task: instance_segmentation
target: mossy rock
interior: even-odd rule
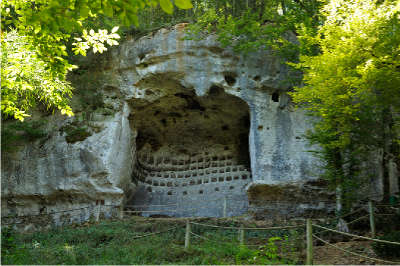
[[[75,143],[79,141],[82,141],[91,136],[92,134],[89,129],[85,126],[80,126],[73,124],[68,125],[64,126],[59,130],[66,133],[66,139],[67,143]]]

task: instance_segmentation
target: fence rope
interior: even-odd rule
[[[132,239],[137,239],[146,237],[159,234],[174,230],[180,227],[172,227],[174,228],[169,228],[169,229],[157,232],[147,234],[133,237]]]
[[[399,242],[395,242],[383,240],[361,236],[356,235],[354,234],[343,232],[336,230],[328,228],[314,224],[311,225],[314,226],[318,228],[323,229],[334,232],[345,235],[357,238],[359,238],[373,241],[378,242],[389,244],[391,244],[400,245],[400,243]]]
[[[396,262],[379,259],[370,257],[360,254],[354,252],[341,248],[322,239],[313,234],[312,236],[323,243],[333,247],[347,253],[358,256],[363,258],[372,260],[377,261],[379,261],[387,263],[396,264],[400,264],[400,262]]]
[[[347,225],[349,225],[356,222],[361,220],[365,218],[368,218],[369,216],[369,214],[362,216],[354,220],[347,223]]]
[[[216,242],[214,241],[213,241],[205,237],[199,235],[192,232],[190,232],[191,234],[197,237],[207,241]]]
[[[177,212],[177,210],[156,210],[154,211],[122,211],[125,213],[152,213],[167,212]]]
[[[124,207],[137,208],[141,208],[153,206],[156,207],[174,206],[177,206],[177,204],[170,204],[166,205],[124,205]]]
[[[270,230],[287,229],[304,227],[305,225],[288,226],[278,227],[272,227],[260,228],[242,227],[230,227],[213,225],[200,223],[194,222],[190,222],[191,224],[203,226],[208,227],[220,228],[225,229],[232,229],[236,230],[240,229],[247,230]]]

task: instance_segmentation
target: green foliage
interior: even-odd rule
[[[96,0],[91,1],[83,0],[35,0],[31,1],[17,0],[1,1],[1,17],[2,39],[1,43],[3,50],[1,55],[2,71],[1,77],[2,81],[1,91],[2,101],[1,110],[4,116],[10,116],[21,121],[28,115],[28,111],[36,102],[43,102],[49,107],[55,107],[61,110],[61,114],[74,115],[68,103],[68,99],[71,95],[72,88],[66,80],[67,73],[76,67],[67,60],[71,46],[74,53],[84,55],[90,48],[95,53],[101,53],[107,49],[105,44],[110,46],[118,44],[118,27],[114,27],[109,34],[107,29],[99,30],[85,27],[97,16],[116,18],[124,25],[138,24],[138,11],[148,7],[155,7],[160,3],[162,7],[169,6],[163,10],[170,12],[172,4],[171,0],[136,0],[132,1]],[[187,9],[192,7],[190,0],[175,1],[175,5],[179,8]],[[72,39],[76,41],[71,44]]]
[[[288,259],[280,258],[279,254],[279,249],[277,245],[276,246],[276,241],[282,241],[282,238],[278,237],[270,237],[266,245],[261,245],[258,250],[254,250],[250,249],[245,246],[241,247],[239,252],[236,254],[235,259],[236,264],[256,264],[263,265],[289,264],[294,263]],[[287,256],[290,254],[286,253],[283,255]]]
[[[211,232],[206,236],[211,238],[211,242],[193,237],[191,247],[188,251],[184,251],[184,238],[185,234],[184,225],[178,221],[138,221],[126,219],[122,221],[104,221],[97,224],[89,224],[77,227],[69,226],[61,228],[56,228],[46,231],[31,233],[13,233],[13,242],[17,249],[8,249],[10,256],[1,258],[3,264],[84,264],[88,265],[111,264],[152,264],[156,265],[165,264],[192,264],[196,265],[207,264],[286,264],[291,262],[283,259],[269,259],[276,256],[275,248],[268,249],[269,244],[261,250],[253,250],[244,247],[240,247],[238,241],[217,232]],[[134,239],[135,236],[142,235],[167,229],[178,225],[177,229],[157,235],[150,236],[145,238]],[[271,244],[277,240],[270,239]]]
[[[383,257],[387,257],[400,258],[400,246],[398,245],[389,244],[377,242],[373,242],[372,245],[373,250],[374,250],[377,255]],[[394,242],[396,242],[400,243],[400,231],[394,231],[392,232],[387,233],[383,236],[377,238],[379,239]]]
[[[76,142],[85,140],[88,137],[92,135],[92,134],[88,129],[87,127],[76,127],[70,126],[63,129],[66,133],[66,141],[69,143],[74,143]]]
[[[3,123],[1,130],[1,147],[3,151],[12,151],[15,147],[16,144],[22,141],[32,141],[44,138],[48,136],[48,133],[46,129],[47,120],[38,120],[34,121],[27,121],[23,123],[19,121],[13,121],[9,123]]]
[[[17,239],[18,234],[11,228],[9,227],[2,227],[1,230],[1,262],[3,265],[6,264],[23,264],[24,258],[24,257],[28,255],[21,244]]]
[[[304,36],[319,47],[320,53],[316,55],[301,55],[301,62],[295,66],[304,71],[304,86],[296,88],[292,95],[295,102],[307,109],[312,116],[316,117],[314,129],[310,131],[308,137],[312,143],[317,144],[322,147],[321,156],[326,164],[327,176],[335,186],[342,186],[345,191],[364,182],[361,178],[363,163],[371,152],[386,145],[387,141],[394,141],[398,137],[394,135],[393,131],[384,129],[393,127],[391,113],[400,109],[400,70],[400,24],[399,15],[400,3],[395,1],[351,1],[333,0],[323,7],[326,22],[320,28],[316,37]]]
[[[1,108],[2,114],[6,117],[10,116],[22,121],[28,116],[27,111],[34,106],[39,101],[43,103],[49,108],[55,107],[61,110],[61,113],[71,116],[72,112],[67,99],[72,95],[72,88],[68,82],[49,71],[48,64],[39,57],[35,50],[32,38],[20,36],[16,30],[12,31],[3,33],[1,43],[2,47],[1,62],[2,67],[1,76],[1,97],[2,101]]]
[[[235,51],[245,53],[263,48],[268,49],[273,49],[286,59],[292,61],[297,61],[298,55],[300,50],[309,52],[312,50],[308,41],[304,38],[299,44],[292,33],[296,33],[300,34],[304,32],[315,33],[320,18],[318,14],[320,5],[322,1],[314,0],[310,1],[278,0],[273,0],[259,1],[255,0],[241,1],[204,1],[196,2],[195,5],[198,10],[196,13],[196,23],[189,26],[188,39],[199,39],[203,38],[204,34],[216,33],[219,41],[224,47],[229,46],[233,47]]]

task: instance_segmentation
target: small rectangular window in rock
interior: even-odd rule
[[[211,180],[211,182],[217,182],[217,178],[213,177]]]
[[[224,177],[219,177],[219,182],[223,182],[224,181]]]
[[[202,184],[202,180],[201,179],[197,181],[197,184]]]
[[[195,181],[191,180],[189,184],[190,185],[195,185]]]
[[[231,176],[227,176],[226,179],[227,181],[231,181],[232,179],[232,177]]]
[[[244,180],[247,179],[247,175],[242,175],[242,179]]]

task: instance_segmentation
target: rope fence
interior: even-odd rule
[[[387,263],[394,264],[400,264],[400,261],[398,262],[380,259],[371,257],[348,250],[344,249],[325,240],[313,233],[313,227],[323,230],[318,232],[320,234],[328,231],[334,233],[351,237],[354,239],[361,239],[379,243],[382,243],[392,245],[399,245],[400,247],[400,242],[390,241],[376,238],[375,227],[375,220],[374,216],[381,214],[375,213],[373,204],[370,200],[368,203],[368,214],[357,218],[345,224],[349,225],[352,224],[363,219],[369,218],[371,233],[372,237],[362,236],[330,228],[320,225],[313,223],[311,219],[307,219],[306,228],[307,247],[307,251],[306,264],[313,264],[313,243],[312,238],[316,239],[327,245],[335,248],[349,254],[374,261]],[[344,215],[343,217],[352,215],[361,210],[357,209],[349,214]],[[383,216],[387,215],[386,213],[381,215]],[[395,215],[394,213],[389,215]]]
[[[347,232],[342,231],[318,224],[319,220],[305,219],[307,220],[297,219],[300,224],[296,225],[275,226],[267,227],[256,227],[230,226],[218,225],[193,221],[192,218],[186,218],[185,243],[185,251],[190,247],[190,237],[193,236],[202,240],[214,242],[218,244],[223,243],[220,241],[216,241],[192,231],[192,226],[196,226],[219,229],[237,231],[237,240],[241,246],[255,247],[261,245],[252,245],[252,243],[245,243],[245,231],[269,231],[278,230],[305,229],[307,253],[306,264],[312,264],[313,260],[313,238],[327,245],[335,248],[349,254],[373,261],[387,263],[400,264],[400,262],[395,262],[378,258],[371,257],[348,250],[333,244],[314,233],[313,228],[321,229],[316,233],[320,234],[328,231],[333,233],[351,237],[354,239],[360,239],[392,245],[400,245],[400,243],[376,238],[375,233],[374,213],[379,216],[396,215],[388,213],[376,213],[372,202],[368,203],[368,214],[361,216],[345,224],[349,225],[353,224],[361,220],[369,218],[372,237],[363,236]],[[1,218],[22,218],[40,216],[46,216],[61,213],[72,212],[87,209],[91,209],[89,214],[94,214],[96,221],[99,221],[99,217],[103,207],[108,207],[117,208],[122,219],[124,213],[170,213],[180,211],[177,209],[163,209],[151,210],[151,208],[175,207],[179,204],[139,205],[126,205],[125,208],[148,208],[145,210],[123,210],[121,205],[104,204],[103,200],[100,205],[96,202],[97,205],[92,205],[71,209],[29,215],[11,216],[5,216]],[[181,226],[175,226],[167,229],[142,235],[135,236],[131,239],[140,239],[176,230]],[[343,215],[334,218],[324,219],[325,222],[345,218],[366,210],[366,206],[363,206]],[[194,210],[198,210],[202,208],[210,208],[207,206],[203,206],[198,208],[182,209],[185,211]],[[9,223],[6,225],[15,224],[20,224],[24,221],[19,222]],[[258,238],[260,234],[255,234]],[[226,214],[226,208],[223,213]]]
[[[180,227],[174,227],[172,228],[171,228],[161,231],[147,234],[134,237],[131,239],[136,239],[143,238],[151,236],[156,235],[167,232],[174,230],[175,230]]]
[[[272,227],[261,228],[257,227],[235,227],[219,226],[215,225],[205,224],[194,222],[190,222],[191,224],[203,226],[208,227],[219,228],[223,229],[240,230],[276,230],[291,229],[295,228],[304,227],[304,223],[303,225],[290,226]]]
[[[331,246],[346,253],[347,253],[363,258],[379,262],[382,262],[394,264],[400,264],[400,262],[396,262],[384,260],[376,258],[374,258],[360,254],[347,250],[330,243],[329,242],[324,240],[313,234],[312,236],[316,239],[322,242],[327,245]]]
[[[395,242],[389,241],[373,238],[366,237],[353,234],[336,230],[321,226],[314,224],[313,225],[313,226],[321,229],[325,229],[325,230],[337,233],[348,236],[350,236],[357,239],[361,239],[373,241],[383,243],[389,244],[400,245],[400,243],[399,242]]]

